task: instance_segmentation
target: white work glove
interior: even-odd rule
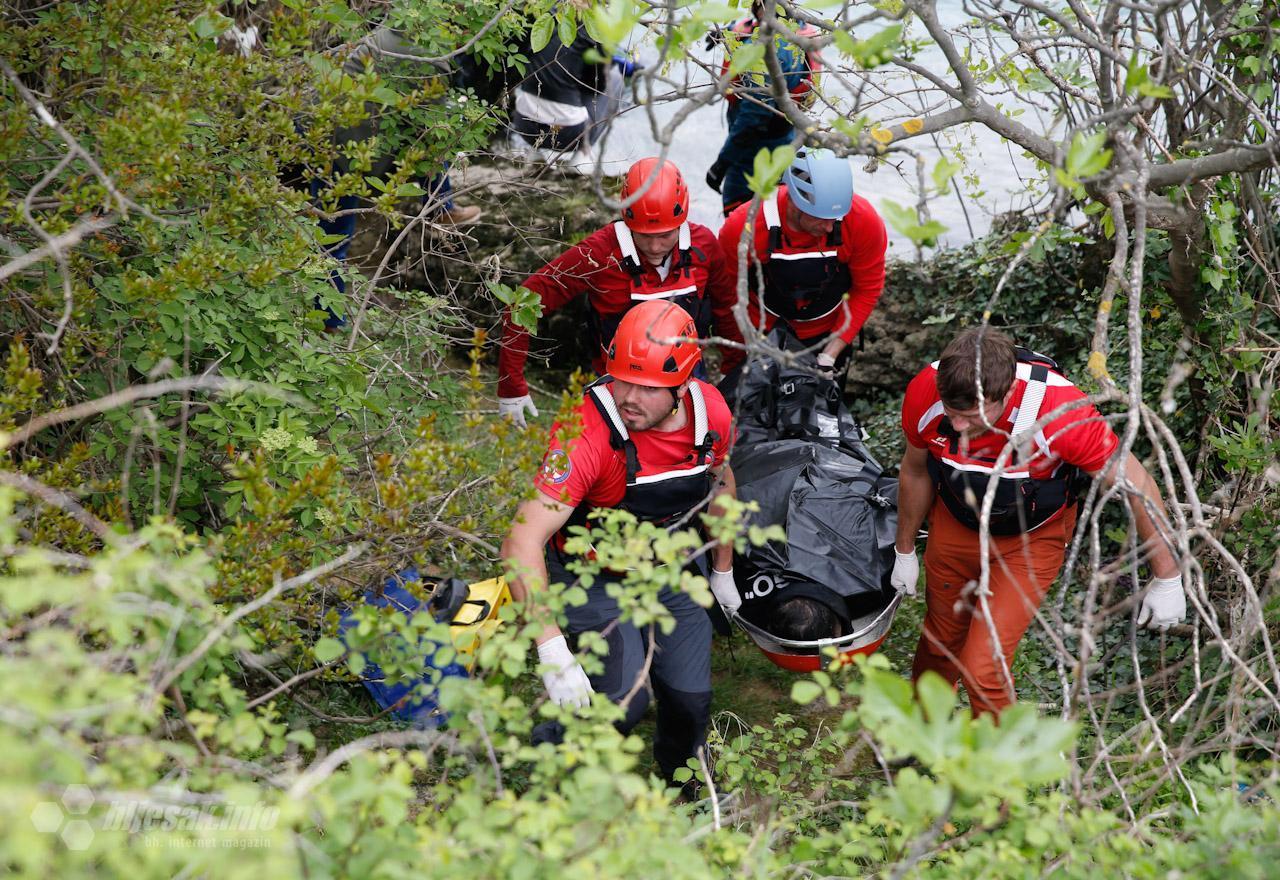
[[[890,579],[891,585],[897,590],[907,596],[915,596],[917,591],[917,584],[919,576],[919,561],[915,552],[905,553],[898,552],[895,547],[895,560]]]
[[[835,357],[825,352],[818,354],[816,359],[817,371],[826,378],[834,378]]]
[[[530,395],[526,394],[520,397],[508,398],[498,397],[500,417],[508,418],[517,426],[521,428],[526,427],[526,412],[535,417],[539,416],[539,412]]]
[[[712,568],[709,580],[710,589],[727,617],[732,618],[740,608],[743,603],[735,582],[732,569],[723,572]]]
[[[1186,616],[1186,598],[1183,587],[1181,574],[1168,578],[1153,578],[1146,594],[1142,600],[1137,624],[1153,630],[1166,631],[1170,626],[1182,622]]]
[[[537,646],[540,663],[551,668],[542,673],[544,684],[551,700],[558,706],[568,705],[582,707],[589,705],[593,689],[586,674],[568,647],[564,635],[559,635]]]

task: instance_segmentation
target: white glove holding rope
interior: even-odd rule
[[[738,591],[733,575],[732,569],[721,572],[713,567],[709,579],[709,585],[713,595],[725,613],[726,617],[731,618],[735,615],[742,605],[742,599]]]
[[[526,394],[519,397],[510,398],[498,397],[499,416],[510,419],[517,427],[523,428],[527,426],[525,413],[537,418],[539,412],[530,395]]]
[[[835,373],[835,358],[826,352],[818,353],[816,358],[817,372],[825,378],[834,379]]]
[[[1181,574],[1168,578],[1153,578],[1142,601],[1137,621],[1138,625],[1163,632],[1173,625],[1181,622],[1186,618],[1187,605]]]
[[[917,555],[914,551],[910,553],[901,553],[895,549],[895,561],[891,575],[891,585],[897,590],[907,596],[915,596],[917,591],[917,584],[919,576],[919,563]]]
[[[557,705],[583,707],[589,705],[593,689],[585,672],[568,647],[565,637],[561,634],[537,646],[540,663],[551,668],[542,673],[544,684],[551,700]]]

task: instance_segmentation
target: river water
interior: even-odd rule
[[[963,151],[965,166],[950,193],[930,200],[931,216],[949,228],[938,240],[941,247],[959,245],[987,232],[996,214],[1027,209],[1032,200],[1027,185],[1039,177],[1030,160],[1022,156],[1020,147],[1008,143],[981,125],[965,125],[938,134],[935,141],[926,135],[903,142],[923,154],[930,170],[944,149],[953,159],[956,145]],[[716,230],[722,221],[720,197],[702,181],[727,133],[723,99],[693,111],[677,131],[668,154],[688,179],[692,191],[691,218]],[[927,83],[890,65],[850,76],[851,82],[865,76],[864,111],[871,121],[884,126],[921,114],[923,108],[938,105],[944,97]],[[888,162],[873,162],[857,157],[852,158],[855,189],[879,208],[886,199],[909,206],[917,201],[916,163],[909,155],[891,154]],[[605,146],[604,160],[625,164],[657,151],[648,114],[643,107],[630,107],[616,119]],[[711,79],[697,64],[685,62],[665,74],[688,88],[705,87]],[[960,0],[938,0],[939,16],[955,34],[967,20]],[[914,59],[924,67],[944,74],[948,69],[940,50],[931,44]],[[687,103],[682,99],[662,101],[660,95],[653,108],[660,125],[665,125]],[[890,256],[913,258],[916,252],[913,244],[890,227]],[[852,96],[829,75],[822,85],[832,103],[852,106]],[[657,57],[652,38],[637,33],[632,46],[642,60]],[[707,53],[700,46],[695,56],[719,67],[719,49]],[[862,40],[886,25],[878,22],[854,32]],[[924,28],[916,22],[908,33],[921,36]],[[1023,105],[1026,115],[1035,114],[1035,108]],[[1005,102],[1020,104],[1012,95]]]

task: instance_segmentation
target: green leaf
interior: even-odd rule
[[[836,46],[839,51],[846,56],[853,57],[858,44],[851,34],[844,30],[837,28],[830,33]]]
[[[1173,97],[1173,91],[1166,86],[1154,82],[1150,77],[1149,67],[1139,64],[1138,56],[1135,54],[1130,60],[1127,66],[1124,87],[1124,92],[1135,92],[1146,97],[1169,98]]]
[[[915,209],[902,206],[891,200],[886,199],[881,202],[883,214],[893,228],[919,246],[936,247],[938,236],[947,230],[947,226],[936,220],[930,220],[924,223],[920,223]]]
[[[1082,132],[1075,135],[1066,157],[1064,167],[1054,169],[1055,180],[1063,187],[1075,191],[1078,196],[1083,196],[1082,179],[1098,174],[1109,166],[1114,151],[1103,148],[1107,135],[1105,129],[1086,134]]]
[[[957,160],[952,160],[942,156],[935,165],[931,173],[931,177],[935,188],[940,195],[946,194],[949,190],[949,181],[963,168],[963,163]]]
[[[765,46],[758,43],[745,43],[739,45],[737,49],[733,51],[730,61],[729,70],[730,75],[734,76],[750,69],[761,69],[765,55]]]
[[[205,40],[215,38],[224,33],[234,24],[234,20],[215,10],[209,10],[192,21],[191,28],[198,38]]]
[[[385,86],[379,86],[370,93],[370,98],[374,101],[384,106],[393,106],[399,102],[400,96],[393,90]]]
[[[309,751],[314,751],[315,747],[315,739],[314,735],[310,730],[300,729],[291,731],[285,738],[287,741],[296,743],[303,749]]]
[[[612,53],[631,31],[638,20],[635,7],[626,0],[610,0],[609,4],[595,3],[588,12],[585,23],[589,35]]]
[[[317,660],[323,663],[328,663],[343,655],[346,651],[346,647],[341,642],[336,639],[328,637],[323,637],[315,645],[313,649],[313,653]]]
[[[877,67],[891,60],[900,41],[903,25],[898,23],[884,29],[866,40],[855,43],[849,50],[849,54],[860,67],[867,68]]]
[[[1076,134],[1068,151],[1065,164],[1065,171],[1072,178],[1077,180],[1097,174],[1108,167],[1113,154],[1112,150],[1103,148],[1108,133],[1104,129],[1087,134],[1082,132]]]
[[[835,129],[856,142],[860,140],[861,136],[867,125],[867,120],[865,116],[861,116],[856,119],[852,120],[845,117],[837,117],[832,120],[832,124]]]
[[[755,155],[753,172],[746,175],[748,185],[752,192],[764,198],[772,193],[783,173],[795,158],[795,149],[789,145],[783,145],[771,151],[767,148],[763,148]]]
[[[807,705],[815,700],[822,695],[823,689],[819,684],[814,681],[805,679],[794,683],[791,692],[791,699],[799,705]]]
[[[932,723],[940,723],[949,717],[956,698],[954,689],[943,679],[937,675],[923,675],[917,683],[917,691],[919,699],[927,720]]]
[[[1128,61],[1123,88],[1125,92],[1134,92],[1144,83],[1149,82],[1149,72],[1146,66],[1141,64],[1136,54]]]
[[[541,299],[536,293],[522,286],[514,288],[499,282],[486,282],[486,286],[496,299],[509,307],[513,322],[532,333],[536,332],[538,323],[543,311]]]
[[[548,11],[537,18],[532,26],[530,34],[532,52],[539,52],[549,44],[555,23],[555,19]]]
[[[562,45],[567,48],[575,42],[577,35],[576,13],[572,6],[562,6],[557,23],[557,34]]]

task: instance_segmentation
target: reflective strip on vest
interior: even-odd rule
[[[772,260],[792,260],[815,259],[824,259],[837,257],[839,251],[833,250],[787,254],[781,253],[771,253],[769,259]]]
[[[626,441],[630,439],[627,429],[621,419],[612,395],[607,385],[592,385],[588,389],[604,409],[615,431]]]
[[[762,204],[762,209],[767,229],[771,230],[781,227],[780,217],[777,202],[777,191],[775,190]]]
[[[695,294],[699,291],[697,285],[688,285],[688,286],[666,290],[661,290],[650,293],[633,293],[629,296],[631,300],[637,302],[649,301],[659,299],[667,299],[690,294]]]
[[[917,432],[923,434],[927,426],[936,418],[945,414],[943,405],[940,400],[930,406],[925,412],[920,419],[917,426]]]
[[[953,459],[945,455],[938,456],[938,460],[947,467],[957,471],[976,473],[991,474],[995,472],[996,468],[992,466]],[[1006,470],[1000,474],[1000,479],[1028,479],[1032,477],[1028,470]]]
[[[1035,424],[1038,419],[1047,389],[1047,382],[1028,378],[1026,382],[1017,415],[1013,424],[1011,434],[1015,443],[1020,442]]]
[[[692,476],[705,472],[708,468],[707,463],[690,468],[668,471],[646,476],[637,476],[632,485],[639,485],[652,484],[674,479]]]
[[[820,320],[835,311],[843,305],[843,301],[838,301],[829,310],[818,315],[803,319],[809,321]],[[780,313],[776,312],[761,300],[761,304],[765,312],[779,318],[783,317]]]
[[[690,382],[689,391],[693,406],[694,428],[694,448],[701,446],[705,441],[708,431],[708,420],[704,397],[700,387],[696,382]]]

